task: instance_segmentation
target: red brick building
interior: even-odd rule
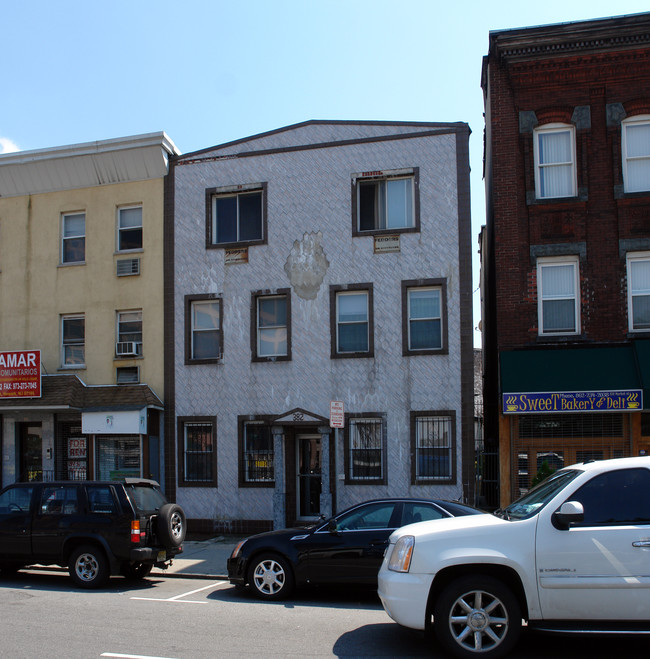
[[[641,454],[650,451],[650,13],[589,21],[492,32],[482,74],[486,121],[485,162],[487,222],[481,236],[485,389],[486,450],[498,453],[501,492],[491,495],[501,506],[526,490],[545,463],[552,468],[584,460]]]

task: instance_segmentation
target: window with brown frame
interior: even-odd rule
[[[178,432],[177,436],[179,467],[179,486],[201,486],[217,487],[216,417],[196,417],[178,417]]]

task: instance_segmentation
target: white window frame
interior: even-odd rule
[[[286,293],[281,295],[276,295],[260,296],[256,297],[256,304],[257,356],[262,358],[285,357],[288,355],[288,316],[289,310],[287,297]],[[278,300],[285,299],[285,320],[284,324],[276,324],[262,325],[261,320],[261,311],[260,306],[261,302],[268,300]],[[284,329],[285,335],[285,348],[283,352],[273,352],[265,353],[262,349],[262,337],[264,333],[270,330],[281,330]]]
[[[62,315],[60,324],[61,330],[61,368],[68,369],[72,369],[85,368],[85,314],[71,314],[69,315]],[[65,333],[64,329],[65,325],[65,321],[71,321],[74,320],[84,320],[84,334],[83,341],[65,342]],[[66,356],[66,347],[79,347],[80,345],[83,349],[83,362],[77,363],[68,362]]]
[[[355,231],[361,234],[380,232],[392,233],[416,229],[417,223],[415,198],[416,194],[415,173],[411,170],[399,170],[395,172],[385,172],[377,176],[367,176],[359,175],[355,182],[356,186],[356,224]],[[410,223],[405,225],[390,225],[390,197],[389,184],[401,181],[409,181],[410,207],[408,211]],[[375,215],[374,227],[361,229],[361,212],[362,196],[359,187],[369,184],[376,187],[375,198]]]
[[[116,316],[116,337],[118,343],[133,341],[136,345],[136,352],[138,357],[141,357],[143,353],[143,314],[142,309],[134,309],[130,310],[125,310],[117,311]],[[123,333],[121,329],[122,322],[133,322],[125,319],[123,321],[123,317],[129,314],[139,314],[140,328],[140,340],[136,341],[129,339],[122,338]],[[129,334],[127,331],[125,334]]]
[[[407,339],[407,344],[408,350],[416,353],[433,350],[442,350],[444,341],[443,330],[443,296],[442,287],[438,286],[425,286],[415,287],[416,286],[407,288],[407,313],[408,319],[407,330],[408,334]],[[438,316],[424,317],[413,318],[411,311],[411,294],[419,292],[433,292],[437,293],[440,312]],[[440,338],[439,345],[434,346],[432,345],[421,348],[414,348],[412,345],[412,328],[415,324],[427,322],[428,321],[438,321],[440,328]]]
[[[213,299],[203,299],[191,300],[190,307],[190,360],[217,360],[222,358],[221,350],[222,346],[221,334],[222,332],[222,307],[220,299],[215,298]],[[217,332],[217,354],[209,357],[199,357],[195,356],[195,339],[196,335],[202,332]],[[202,306],[216,306],[218,313],[218,327],[204,328],[197,328],[195,325],[195,311]]]
[[[558,123],[552,123],[541,126],[535,129],[533,134],[535,170],[535,177],[536,199],[568,198],[575,197],[577,188],[576,145],[575,127],[573,125]],[[562,133],[567,131],[570,135],[571,149],[571,160],[554,162],[540,163],[540,152],[539,143],[542,136],[548,135],[554,133]],[[571,175],[570,190],[568,194],[555,195],[551,194],[542,194],[543,182],[542,170],[554,167],[566,167],[571,166]]]
[[[86,215],[85,211],[78,211],[74,212],[61,213],[61,245],[60,262],[65,265],[72,264],[85,263],[85,249],[86,227]],[[80,239],[78,238],[83,238],[84,242],[84,254],[82,260],[65,260],[65,247],[66,241]],[[79,216],[83,217],[84,227],[83,233],[69,236],[66,236],[66,219],[77,217]]]
[[[121,253],[142,251],[144,244],[143,217],[143,208],[142,204],[135,204],[131,205],[118,207],[117,212],[117,251]],[[139,247],[135,247],[123,248],[121,238],[123,230],[124,231],[132,230],[139,227],[134,226],[122,227],[122,211],[134,210],[132,209],[140,209],[141,212],[140,217],[140,223],[139,228],[141,232],[141,243]]]
[[[650,331],[650,326],[642,327],[634,327],[633,309],[634,297],[650,297],[650,289],[642,289],[634,290],[632,286],[632,267],[634,263],[643,262],[650,262],[650,251],[646,252],[627,253],[627,292],[628,314],[628,326],[630,332],[646,332]]]
[[[564,257],[538,259],[537,264],[538,320],[538,334],[541,336],[553,336],[576,335],[580,333],[581,322],[580,315],[580,291],[579,258],[576,256],[562,256]],[[575,325],[573,330],[544,331],[544,320],[543,307],[545,301],[559,300],[566,300],[573,299],[574,305],[574,313]],[[559,267],[562,266],[573,266],[573,296],[559,296],[551,297],[544,294],[543,287],[542,270],[547,267]]]
[[[353,290],[336,292],[336,353],[341,355],[366,353],[370,352],[370,294],[368,289],[355,289]],[[364,350],[356,351],[352,350],[348,351],[341,350],[339,337],[340,333],[340,328],[345,325],[360,325],[365,323],[366,329],[366,346]],[[361,296],[365,296],[366,305],[365,306],[365,320],[361,321],[357,320],[349,321],[341,320],[339,305],[341,299],[346,296]]]
[[[627,133],[628,129],[644,125],[650,126],[650,115],[638,115],[621,122],[622,158],[622,164],[624,187],[624,191],[628,193],[645,192],[650,191],[650,174],[644,186],[638,187],[632,187],[628,170],[628,166],[630,162],[650,161],[650,150],[645,154],[633,156],[628,156],[628,146]]]

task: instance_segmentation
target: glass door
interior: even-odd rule
[[[24,481],[43,481],[42,451],[42,430],[41,423],[18,423],[18,452],[19,462],[18,466],[19,480]]]
[[[297,462],[298,466],[297,475],[297,518],[302,519],[318,517],[320,513],[320,497],[322,488],[321,477],[321,435],[298,435],[297,440]]]

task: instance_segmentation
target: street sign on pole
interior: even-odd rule
[[[344,403],[341,401],[330,401],[330,427],[335,428],[344,428]]]

